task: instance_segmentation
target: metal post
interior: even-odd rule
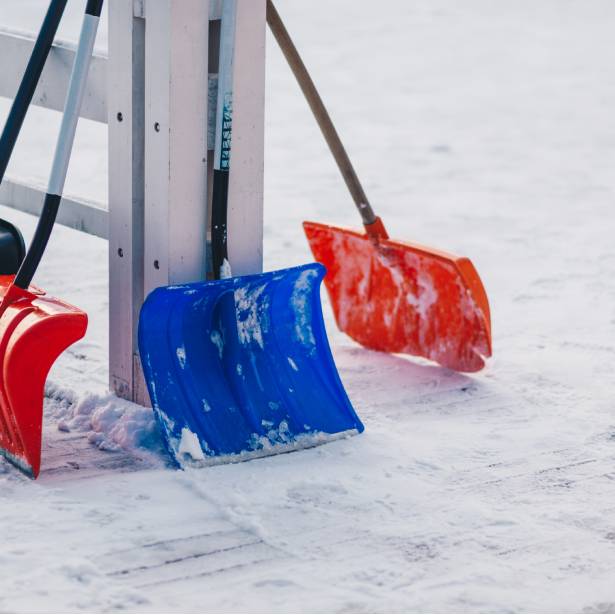
[[[231,171],[229,181],[228,219],[227,223],[229,259],[233,275],[243,275],[262,272],[263,244],[263,205],[265,82],[266,0],[238,0],[237,7],[234,64],[233,107],[233,128],[231,152]]]
[[[141,374],[137,340],[138,314],[145,294],[158,286],[206,279],[208,267],[207,241],[209,230],[211,190],[208,176],[211,172],[212,125],[215,116],[209,102],[215,99],[215,79],[207,76],[216,69],[218,36],[214,21],[220,19],[221,0],[134,0],[109,0],[108,120],[109,124],[109,154],[110,372],[111,388],[120,396],[145,404],[149,403]],[[240,275],[262,271],[264,130],[265,0],[238,0],[234,85],[233,165],[229,185],[229,256],[234,275]]]
[[[146,6],[146,119],[145,138],[146,154],[145,177],[145,284],[146,292],[163,285],[204,279],[206,274],[207,200],[206,180],[207,176],[208,52],[209,8],[200,0],[159,0]]]
[[[138,384],[142,379],[139,374],[137,336],[138,314],[143,301],[143,236],[144,204],[144,98],[145,76],[145,20],[133,13],[138,4],[124,0],[110,0],[108,7],[109,23],[107,108],[108,112],[109,150],[109,365],[110,387],[119,396],[132,400],[143,399]]]

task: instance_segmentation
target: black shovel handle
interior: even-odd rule
[[[218,67],[218,83],[214,158],[211,233],[213,277],[217,280],[230,275],[230,266],[228,262],[228,205],[233,113],[233,71],[235,36],[237,0],[225,0],[222,10],[220,33],[220,45]]]
[[[27,289],[39,265],[52,231],[60,204],[80,111],[100,16],[102,10],[103,0],[88,0],[65,102],[63,117],[54,157],[51,174],[40,218],[31,244],[13,282],[16,287]]]
[[[225,261],[228,261],[228,230],[227,226],[228,204],[229,174],[229,170],[220,170],[214,169],[213,174],[212,217],[212,263],[214,279],[220,279]]]
[[[37,38],[20,85],[10,110],[4,129],[0,138],[0,184],[2,181],[22,125],[39,81],[66,5],[68,0],[52,0],[50,4]]]

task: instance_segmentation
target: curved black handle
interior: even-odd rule
[[[17,287],[27,290],[37,269],[46,247],[56,218],[60,203],[84,93],[100,15],[102,8],[102,0],[88,0],[65,103],[64,111],[56,148],[48,187],[41,215],[31,244],[13,283]]]
[[[28,288],[42,257],[48,242],[57,214],[61,200],[61,195],[46,194],[44,203],[41,215],[39,219],[33,240],[13,282],[15,286],[24,289]]]
[[[34,46],[19,88],[12,105],[0,139],[0,184],[2,181],[23,122],[39,81],[66,5],[68,0],[52,0],[50,4]]]

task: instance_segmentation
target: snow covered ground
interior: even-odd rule
[[[278,0],[279,8],[313,72],[376,207],[394,235],[471,256],[492,300],[495,355],[484,372],[469,377],[407,358],[366,351],[336,331],[326,304],[327,326],[342,379],[366,429],[364,435],[302,452],[200,471],[178,472],[166,468],[150,413],[106,395],[106,242],[58,226],[36,281],[39,285],[87,310],[92,318],[88,336],[64,355],[49,376],[43,474],[36,484],[0,461],[0,611],[562,611],[615,612],[615,221],[615,78],[615,4],[610,0],[519,0],[515,2],[432,0],[333,0],[320,4]],[[300,223],[304,218],[356,225],[359,219],[284,61],[270,39],[268,62],[265,265],[269,270],[310,260]],[[105,127],[82,121],[66,192],[106,200]],[[59,115],[34,108],[8,174],[45,182]],[[38,0],[2,0],[0,24],[33,29],[45,3]],[[17,223],[29,238],[36,220],[0,206],[0,215]],[[64,36],[75,36],[81,6],[73,1]],[[0,121],[9,103],[0,99]]]

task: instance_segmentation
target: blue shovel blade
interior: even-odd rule
[[[319,290],[326,269],[315,263],[294,268],[249,276],[155,289],[147,298],[141,310],[139,326],[139,350],[150,397],[169,452],[180,467],[237,461],[312,446],[330,439],[362,432],[364,428],[349,401],[335,366],[324,327]]]

